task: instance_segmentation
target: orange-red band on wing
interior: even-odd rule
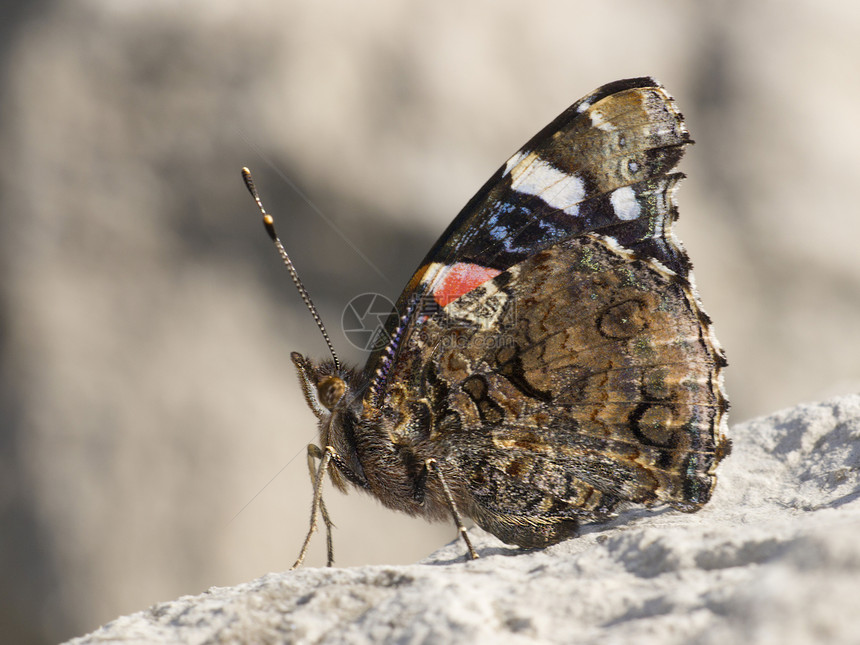
[[[439,305],[443,307],[478,286],[500,274],[500,270],[469,263],[456,263],[446,268],[446,269],[439,283],[433,291],[434,298]]]

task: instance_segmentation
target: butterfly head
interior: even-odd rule
[[[362,468],[357,456],[352,432],[347,429],[354,426],[355,414],[350,409],[350,403],[355,400],[354,392],[357,376],[354,370],[343,367],[331,360],[316,363],[296,352],[292,352],[291,357],[297,369],[301,386],[307,403],[319,420],[320,444],[324,447],[332,446],[342,462],[348,465],[352,472],[362,472]],[[340,491],[346,491],[346,481],[337,468],[329,469],[330,479]]]
[[[350,389],[355,377],[353,370],[339,366],[330,360],[323,361],[318,364],[296,352],[292,352],[291,357],[298,371],[300,382],[306,401],[313,412],[321,421],[325,421],[334,413],[340,411],[351,397],[346,396]]]

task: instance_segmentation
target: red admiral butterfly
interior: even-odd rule
[[[408,283],[385,327],[385,337],[360,372],[342,365],[254,190],[247,168],[242,173],[261,210],[267,229],[328,343],[333,359],[319,363],[292,353],[307,403],[319,420],[320,444],[307,447],[314,492],[310,530],[294,567],[301,563],[321,513],[328,532],[328,564],[332,565],[331,522],[321,496],[325,474],[344,493],[348,484],[372,494],[388,507],[433,520],[453,517],[473,559],[477,557],[460,517],[466,516],[503,541],[526,548],[547,546],[574,536],[580,523],[603,520],[626,506],[665,504],[684,512],[698,511],[709,499],[716,483],[715,468],[731,447],[724,432],[728,407],[720,372],[727,362],[696,294],[689,259],[671,230],[678,213],[673,195],[682,174],[674,170],[691,138],[672,97],[652,78],[635,78],[607,84],[572,105],[508,160],[474,196],[439,239]]]

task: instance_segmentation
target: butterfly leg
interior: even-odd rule
[[[334,525],[329,515],[321,493],[319,499],[320,502],[319,507],[326,529],[327,559],[327,566],[332,567],[334,558],[333,553],[333,548],[332,529]],[[312,481],[314,480],[313,459],[323,460],[323,453],[317,445],[309,444],[308,465]],[[331,461],[337,465],[341,461],[340,457],[331,446],[327,446],[326,451]],[[324,473],[319,483],[324,482]]]
[[[327,545],[327,566],[332,566],[333,560],[332,523],[322,497],[322,486],[326,473],[335,454],[334,449],[328,445],[324,451],[314,444],[309,444],[307,450],[308,466],[314,493],[312,505],[310,525],[308,532],[298,557],[291,570],[295,569],[300,566],[306,555],[312,535],[316,531],[318,513],[322,515],[326,529]],[[320,462],[319,469],[316,468],[316,462],[319,458]]]
[[[425,468],[430,472],[434,472],[442,487],[451,512],[459,533],[467,547],[470,558],[474,560],[479,558],[468,536],[466,529],[463,524],[461,516],[456,506],[453,496],[447,483],[435,459],[430,458],[425,461]]]

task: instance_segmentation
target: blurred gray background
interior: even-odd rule
[[[8,642],[49,643],[91,630],[116,616],[214,585],[232,585],[291,565],[306,530],[311,497],[303,449],[315,436],[315,421],[301,397],[288,353],[293,349],[324,358],[325,347],[268,241],[238,173],[248,164],[343,358],[362,362],[339,328],[343,308],[354,295],[376,291],[394,299],[418,262],[469,197],[511,153],[573,101],[606,81],[652,73],[676,96],[696,142],[684,160],[679,233],[694,260],[700,292],[728,354],[732,422],[859,388],[860,318],[858,52],[860,4],[851,2],[773,1],[442,2],[389,0],[304,2],[4,1],[0,37],[0,535],[0,632]],[[454,529],[396,515],[364,495],[329,493],[338,565],[414,562],[454,537]],[[316,539],[308,565],[323,563],[323,538]]]

